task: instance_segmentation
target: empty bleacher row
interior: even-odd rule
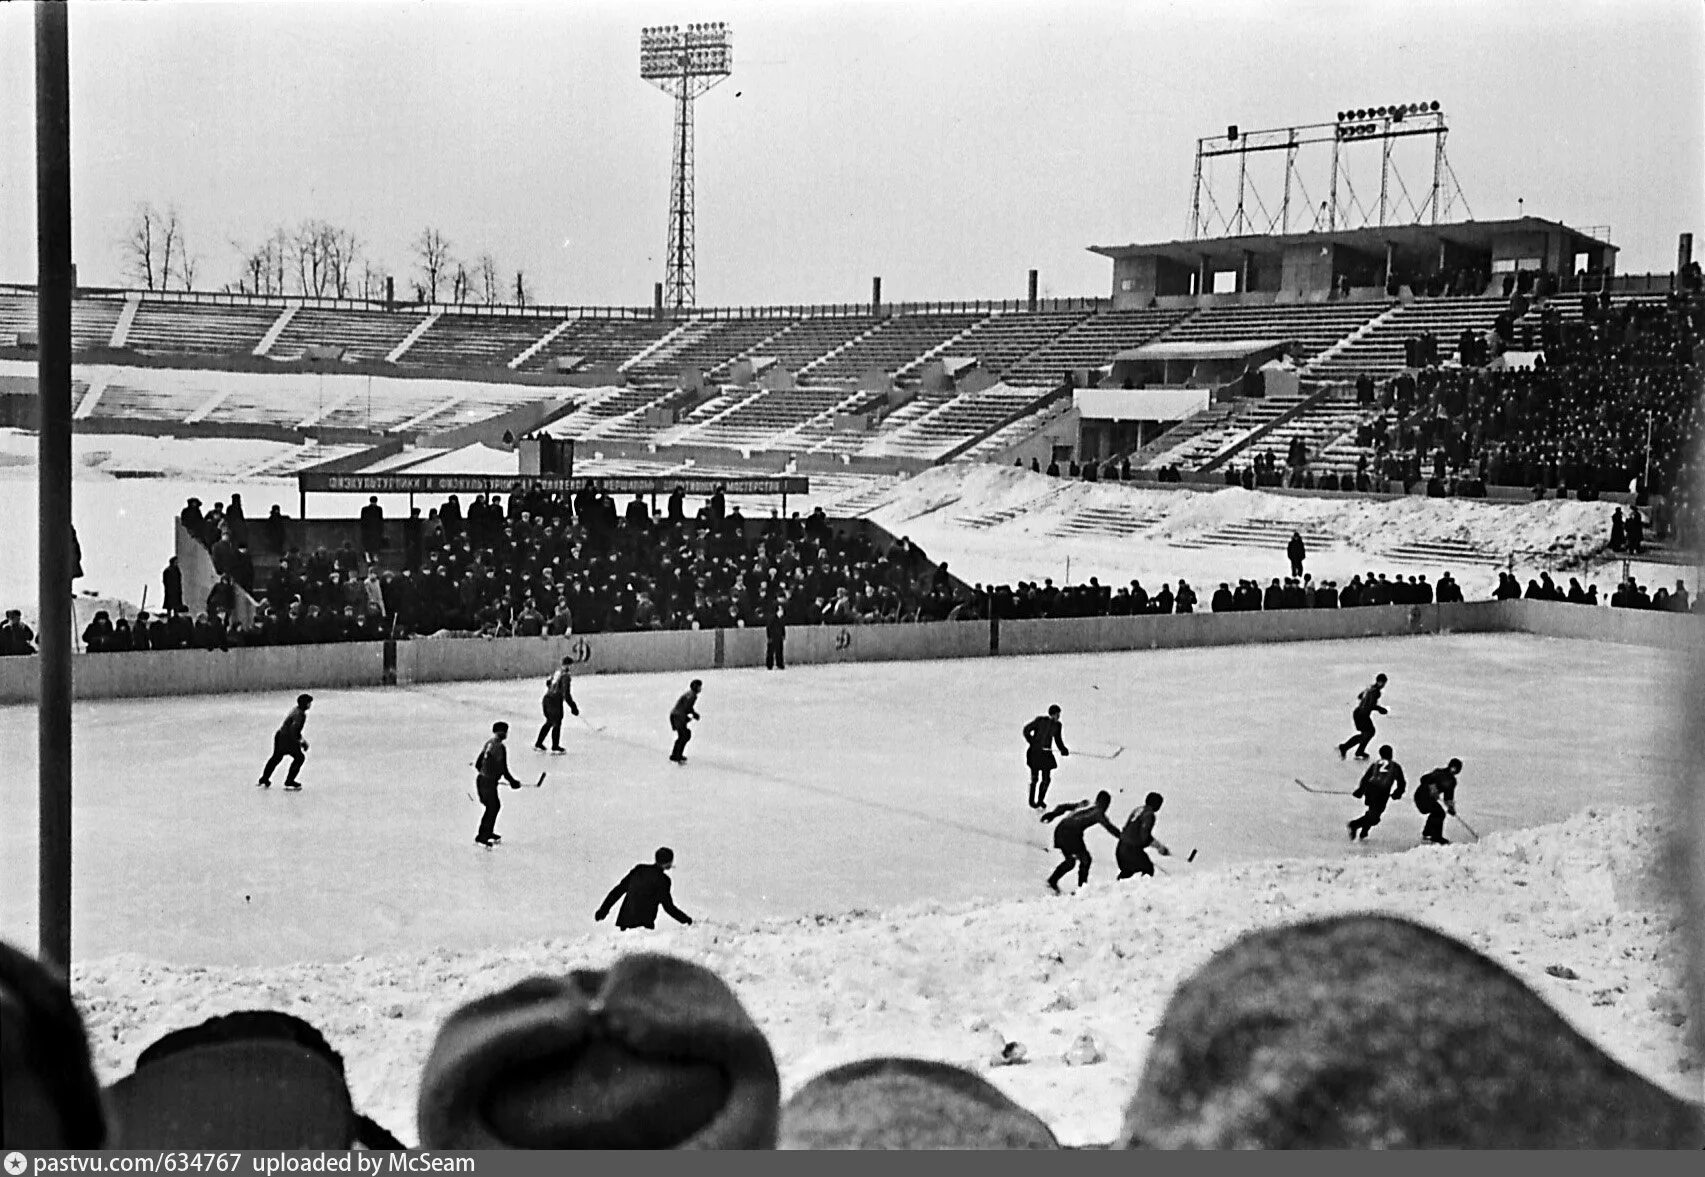
[[[1352,339],[1308,368],[1310,375],[1329,380],[1351,380],[1364,372],[1378,379],[1396,374],[1405,364],[1404,341],[1429,331],[1439,339],[1440,355],[1453,354],[1463,329],[1489,331],[1499,314],[1510,307],[1507,298],[1421,298],[1407,305],[1390,308],[1364,334]]]

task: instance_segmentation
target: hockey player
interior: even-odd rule
[[[1022,733],[1028,744],[1027,763],[1030,771],[1029,794],[1029,806],[1034,809],[1045,809],[1045,797],[1051,781],[1051,772],[1058,765],[1052,753],[1052,746],[1057,746],[1062,756],[1069,756],[1069,751],[1063,743],[1060,706],[1056,704],[1049,707],[1047,713],[1036,717],[1023,727]]]
[[[291,710],[274,736],[273,750],[257,783],[258,787],[271,787],[271,773],[286,757],[292,761],[284,785],[285,789],[295,791],[302,787],[297,777],[309,746],[302,733],[313,698],[305,693],[297,696],[296,705]]]
[[[1337,746],[1340,758],[1344,758],[1351,747],[1356,747],[1356,759],[1365,760],[1369,758],[1366,749],[1375,733],[1372,717],[1372,712],[1389,713],[1380,703],[1380,698],[1387,681],[1387,676],[1380,672],[1369,687],[1363,690],[1358,698],[1358,702],[1353,712],[1356,734]]]
[[[1366,840],[1371,829],[1380,823],[1382,815],[1389,801],[1402,799],[1406,786],[1406,781],[1402,768],[1394,759],[1393,748],[1389,745],[1381,745],[1378,758],[1367,768],[1352,796],[1363,799],[1366,809],[1365,814],[1347,823],[1350,840]]]
[[[1106,816],[1111,802],[1111,794],[1104,790],[1098,793],[1093,802],[1079,801],[1062,804],[1044,814],[1040,820],[1047,823],[1061,818],[1054,832],[1054,845],[1065,858],[1046,881],[1050,889],[1059,894],[1058,882],[1077,866],[1079,887],[1087,885],[1092,859],[1084,841],[1084,836],[1090,828],[1099,825],[1117,838],[1121,833]]]
[[[668,759],[679,764],[685,764],[684,749],[692,736],[688,721],[701,719],[696,710],[696,702],[702,689],[702,680],[691,680],[688,691],[679,697],[670,714],[670,724],[676,735],[675,743]]]
[[[561,745],[560,732],[565,704],[575,716],[579,716],[579,709],[572,696],[570,668],[573,660],[570,656],[564,656],[559,667],[547,678],[542,699],[544,722],[539,731],[534,747],[536,751],[545,751],[544,743],[547,733],[551,738],[551,751],[559,753],[565,751]]]
[[[511,788],[520,788],[520,783],[509,771],[507,764],[506,738],[508,729],[507,723],[500,721],[493,724],[492,734],[483,747],[475,763],[477,774],[476,791],[484,810],[475,842],[488,848],[502,840],[495,832],[495,824],[501,805],[497,790],[500,784],[508,783]]]
[[[1165,799],[1157,792],[1149,792],[1146,797],[1144,806],[1132,812],[1120,834],[1115,854],[1119,870],[1118,879],[1123,880],[1134,874],[1154,876],[1154,865],[1146,852],[1150,847],[1163,856],[1170,856],[1170,849],[1155,838],[1153,832],[1158,813]]]
[[[609,892],[595,913],[595,920],[602,921],[619,897],[623,901],[615,925],[623,931],[639,927],[654,929],[657,912],[660,907],[679,923],[690,926],[694,920],[675,906],[671,896],[671,881],[667,872],[673,867],[674,855],[670,847],[660,847],[655,854],[653,864],[638,864]]]
[[[1455,816],[1454,795],[1458,775],[1463,765],[1460,759],[1452,758],[1445,767],[1437,768],[1422,776],[1414,794],[1416,806],[1426,817],[1422,834],[1422,841],[1438,845],[1446,845],[1450,843],[1443,835],[1445,816]]]

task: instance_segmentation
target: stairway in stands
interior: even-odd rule
[[[1421,566],[1451,568],[1467,565],[1482,567],[1504,567],[1508,561],[1508,555],[1494,552],[1477,545],[1457,540],[1430,540],[1394,545],[1379,552],[1381,559],[1391,563]]]
[[[1333,549],[1338,546],[1337,538],[1304,522],[1269,519],[1246,519],[1225,522],[1201,535],[1172,539],[1171,546],[1189,549],[1216,547],[1260,548],[1284,551],[1293,532],[1300,532],[1308,551],[1315,552]]]
[[[1065,538],[1078,537],[1102,537],[1125,538],[1147,531],[1163,518],[1167,512],[1163,509],[1135,510],[1125,507],[1103,507],[1087,506],[1074,512],[1047,533],[1052,536]]]

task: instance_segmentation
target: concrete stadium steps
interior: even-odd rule
[[[303,469],[336,458],[348,456],[359,452],[367,447],[359,444],[337,444],[327,445],[308,443],[266,460],[250,468],[234,480],[241,481],[256,478],[281,478],[291,476]]]
[[[1065,370],[1106,365],[1117,352],[1149,341],[1176,324],[1184,317],[1182,312],[1139,310],[1135,311],[1104,311],[1088,317],[1038,348],[1002,374],[1002,380],[1010,384],[1049,385],[1060,383]]]
[[[877,327],[855,342],[809,369],[812,381],[855,380],[874,367],[892,375],[906,368],[919,357],[968,330],[988,316],[976,314],[925,314],[894,315],[881,321]]]
[[[890,492],[904,480],[897,478],[878,483],[854,492],[836,500],[835,506],[838,514],[847,517],[863,516],[876,507],[887,498]],[[817,475],[811,475],[812,485],[815,486]]]
[[[88,416],[98,419],[126,419],[177,422],[183,422],[208,398],[205,390],[187,391],[168,389],[139,388],[116,382],[109,382]]]
[[[577,368],[599,365],[619,366],[660,340],[678,326],[673,320],[646,318],[607,318],[583,317],[571,321],[548,344],[534,352],[518,369],[525,371],[555,371],[557,359],[572,357],[578,358]]]
[[[820,389],[798,388],[762,392],[732,407],[729,411],[706,423],[692,428],[671,440],[680,444],[707,444],[754,449],[767,448],[765,444],[848,401],[849,394],[845,388]]]
[[[961,394],[889,432],[880,435],[861,452],[872,455],[897,455],[937,459],[999,428],[1040,394],[1036,387],[1012,387],[1000,384],[977,392]]]
[[[629,371],[633,376],[673,379],[683,370],[696,369],[706,375],[726,368],[743,352],[762,343],[796,321],[791,318],[771,318],[717,319],[694,320],[685,324],[676,338],[667,341],[634,364]]]
[[[1213,460],[1231,445],[1301,404],[1310,394],[1304,390],[1294,394],[1247,399],[1236,414],[1226,419],[1216,428],[1207,429],[1163,456],[1163,464],[1177,464],[1187,470],[1198,470]]]
[[[1499,314],[1508,307],[1508,299],[1475,297],[1471,298],[1422,298],[1399,308],[1362,337],[1356,339],[1306,369],[1309,375],[1323,379],[1352,381],[1364,372],[1378,379],[1388,378],[1404,368],[1404,340],[1429,330],[1438,337],[1440,359],[1454,355],[1461,332],[1467,327],[1480,331],[1490,330]]]
[[[1206,432],[1220,427],[1248,406],[1248,400],[1232,400],[1208,407],[1177,423],[1161,434],[1148,440],[1141,450],[1131,453],[1133,468],[1141,470],[1156,470],[1174,463],[1173,453]]]
[[[1508,562],[1508,553],[1500,554],[1477,545],[1455,540],[1436,540],[1432,541],[1416,541],[1383,549],[1378,554],[1380,559],[1388,563],[1451,569],[1467,565],[1483,567],[1504,567]]]
[[[299,359],[311,345],[327,345],[345,348],[347,358],[365,361],[382,361],[417,328],[426,316],[418,310],[392,312],[374,311],[331,310],[304,306],[297,312],[268,351],[268,358],[283,360]]]
[[[216,306],[154,301],[145,297],[140,300],[124,344],[130,350],[152,355],[204,355],[251,354],[282,312],[282,307]]]
[[[883,321],[874,315],[855,316],[816,316],[799,319],[769,339],[743,353],[744,357],[773,359],[781,367],[795,374],[844,347],[879,325]]]
[[[1251,452],[1271,451],[1283,466],[1293,438],[1300,438],[1304,443],[1311,463],[1334,443],[1348,434],[1352,437],[1361,413],[1353,402],[1353,391],[1333,390],[1325,399],[1303,411],[1289,421],[1277,426],[1232,460],[1246,459]]]
[[[1151,528],[1165,516],[1166,512],[1159,509],[1133,510],[1129,508],[1103,507],[1082,507],[1055,525],[1047,534],[1058,538],[1087,537],[1104,537],[1123,538],[1137,535]]]
[[[322,400],[314,395],[303,395],[301,390],[261,389],[250,386],[229,391],[210,406],[201,411],[200,419],[215,424],[246,424],[261,423],[293,429],[317,413],[334,407],[334,400],[329,396]]]
[[[959,455],[961,459],[971,461],[991,460],[1010,447],[1020,443],[1071,407],[1071,399],[1062,397],[996,430]]]
[[[835,416],[842,413],[863,413],[873,411],[885,401],[886,393],[859,391],[848,392],[841,388],[842,398],[827,409],[780,433],[771,436],[766,444],[772,449],[792,451],[810,451],[833,433]]]
[[[992,315],[943,348],[935,358],[976,360],[980,368],[998,377],[1012,367],[1089,317],[1089,311],[1045,312],[1001,312]],[[909,370],[902,375],[917,375]]]
[[[359,395],[346,401],[319,418],[315,425],[325,428],[357,428],[383,432],[390,431],[444,403],[447,398],[441,390],[422,394],[403,392],[399,390],[377,397]]]
[[[1170,546],[1188,549],[1215,547],[1261,548],[1284,551],[1293,532],[1300,532],[1309,553],[1331,550],[1339,546],[1337,538],[1305,522],[1261,519],[1247,519],[1226,522],[1198,536],[1170,540]]]
[[[1295,353],[1304,360],[1326,351],[1389,309],[1389,301],[1221,306],[1209,306],[1185,319],[1164,333],[1164,342],[1218,342],[1242,340],[1271,339],[1295,341]]]
[[[707,420],[730,407],[732,402],[729,394],[718,395],[692,408],[685,422],[659,430],[645,422],[645,410],[662,406],[681,394],[673,387],[650,386],[624,389],[614,397],[593,406],[579,436],[588,439],[607,439],[613,441],[651,442],[664,443],[687,425]]]
[[[112,333],[126,304],[123,299],[103,299],[79,298],[74,300],[72,311],[72,333],[74,350],[109,347]],[[18,333],[35,334],[38,327],[38,305],[34,292],[0,292],[0,346],[12,346]]]
[[[476,367],[502,367],[542,338],[558,323],[555,318],[447,313],[438,316],[420,337],[396,360],[400,366],[433,369],[450,369]]]
[[[667,394],[659,389],[650,387],[629,387],[611,389],[593,390],[586,400],[571,413],[552,422],[550,432],[561,437],[584,438],[595,427],[638,410]]]
[[[983,512],[961,515],[952,521],[958,526],[973,530],[985,530],[1035,512],[1057,496],[1057,491],[1033,497],[1021,503],[1009,507]]]

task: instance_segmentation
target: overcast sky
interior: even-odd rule
[[[1448,156],[1472,216],[1485,221],[1526,212],[1582,226],[1610,226],[1623,273],[1672,270],[1678,232],[1705,228],[1705,20],[1699,0],[1251,0],[982,2],[718,0],[714,3],[256,2],[74,5],[70,24],[75,252],[84,284],[123,283],[120,239],[138,201],[179,207],[205,289],[238,279],[240,252],[279,226],[319,217],[355,230],[370,257],[406,290],[415,268],[410,243],[429,224],[445,233],[460,258],[491,252],[508,275],[522,268],[540,300],[645,305],[662,274],[667,235],[671,101],[637,77],[637,38],[642,25],[722,20],[734,27],[735,74],[696,104],[699,305],[865,300],[878,273],[888,300],[1018,297],[1033,266],[1047,295],[1106,295],[1111,265],[1084,247],[1186,237],[1197,137],[1332,119],[1343,107],[1438,99],[1450,118]],[[34,280],[32,6],[0,3],[0,280]],[[1409,148],[1399,169],[1413,195],[1430,184],[1430,160]],[[1377,194],[1377,148],[1354,182],[1365,203]],[[1277,171],[1260,193],[1276,213]],[[1325,199],[1319,178],[1304,181],[1313,202]]]

